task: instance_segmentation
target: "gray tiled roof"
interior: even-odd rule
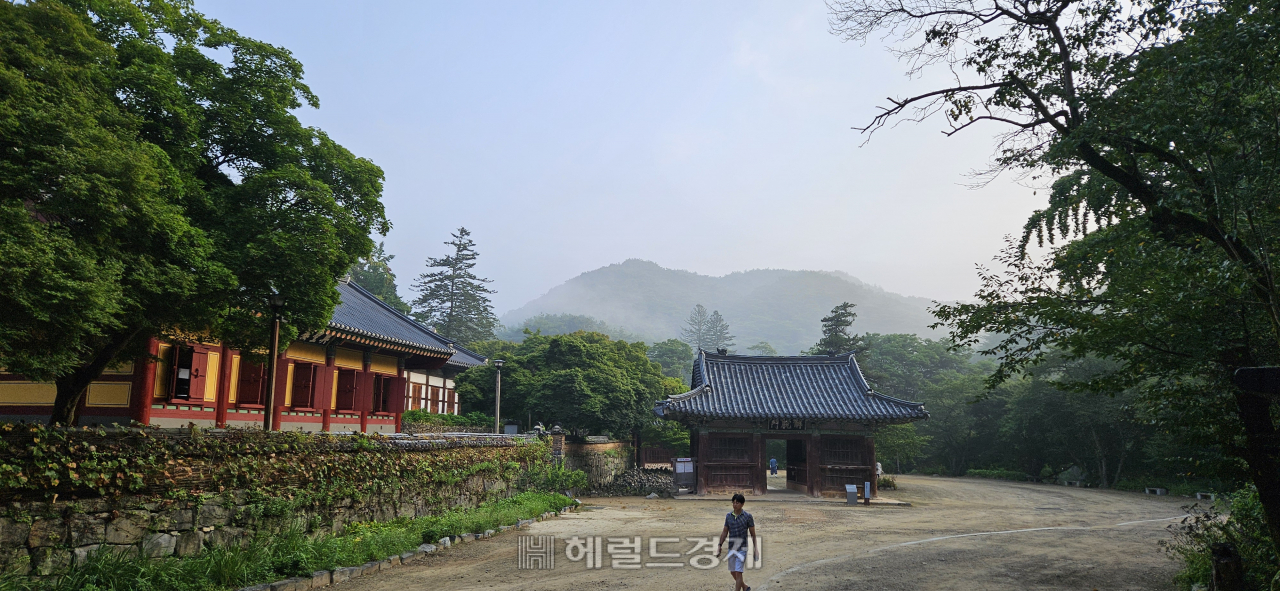
[[[851,353],[838,356],[794,357],[768,357],[721,355],[700,351],[694,365],[691,391],[659,402],[655,407],[656,414],[670,418],[740,419],[749,420],[772,419],[798,419],[902,423],[928,418],[928,413],[922,404],[898,399],[871,391]]]
[[[379,339],[398,344],[424,349],[431,352],[452,354],[456,353],[447,340],[440,337],[412,319],[402,314],[353,282],[339,281],[337,287],[342,301],[336,307],[329,323],[330,327],[368,337]]]

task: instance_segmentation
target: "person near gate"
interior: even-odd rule
[[[777,468],[778,464],[776,458],[771,458],[769,462],[770,472],[771,470],[771,475],[777,475]]]
[[[757,562],[760,557],[758,540],[756,536],[754,520],[751,514],[744,511],[745,497],[739,493],[732,496],[732,503],[733,511],[726,514],[725,523],[715,554],[718,558],[721,549],[727,538],[729,542],[729,552],[726,556],[730,573],[735,581],[735,591],[750,591],[750,587],[743,582],[743,572],[747,549],[747,535],[750,534],[753,550],[753,557]]]

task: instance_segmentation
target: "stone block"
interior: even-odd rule
[[[367,575],[379,572],[381,570],[382,564],[381,562],[370,562],[365,564],[361,568],[363,569],[362,574]]]
[[[44,576],[63,572],[71,566],[72,552],[66,549],[46,547],[33,548],[31,555],[31,563],[34,574]]]
[[[270,584],[270,591],[301,591],[310,589],[310,579],[294,578],[284,580],[275,582]],[[306,582],[305,588],[299,585]]]
[[[343,568],[334,569],[331,574],[331,584],[337,584],[348,580],[354,577],[360,576],[360,567],[345,567]]]
[[[211,547],[243,547],[249,542],[250,538],[242,528],[230,527],[223,527],[212,530],[205,535],[205,539]]]
[[[55,546],[65,545],[69,537],[66,522],[60,517],[37,519],[31,524],[27,540],[27,545],[33,548]]]
[[[194,527],[194,512],[190,509],[180,509],[173,512],[170,525],[171,529],[182,531],[189,530]]]
[[[0,548],[9,548],[27,545],[31,527],[30,524],[17,522],[9,518],[0,518]]]
[[[310,578],[311,582],[311,589],[317,589],[331,584],[331,572],[322,570],[313,572]]]
[[[31,568],[31,557],[28,550],[25,546],[21,546],[7,549],[0,550],[0,573],[13,573],[24,576],[30,572]]]
[[[486,530],[484,533],[484,537],[487,538],[491,537],[496,533],[495,530],[489,529],[491,530]]]
[[[383,561],[384,568],[388,566],[396,566],[401,563],[401,559],[400,555],[392,555]]]
[[[425,554],[429,554],[435,552],[437,548],[435,545],[429,544],[424,543],[417,548],[418,551]]]
[[[143,541],[141,549],[143,556],[150,558],[162,558],[174,554],[177,537],[167,533],[159,533],[146,536]]]
[[[69,544],[73,546],[80,546],[103,543],[105,539],[105,521],[88,514],[73,514],[68,520]]]
[[[112,544],[135,544],[141,541],[142,537],[147,533],[151,519],[149,513],[144,511],[127,511],[121,513],[106,525],[106,542]]]
[[[271,583],[263,583],[265,584],[260,584],[242,588],[237,591],[270,591],[271,587]]]
[[[437,543],[438,543],[439,547],[444,548],[449,548],[451,545],[451,538],[445,537],[440,539]]]
[[[418,553],[415,551],[408,551],[399,555],[399,559],[401,564],[405,563],[412,560],[418,556]]]
[[[215,527],[228,525],[230,517],[230,510],[226,507],[219,504],[212,503],[208,503],[200,506],[196,521],[196,527],[204,527],[213,526]]]
[[[82,546],[73,549],[73,564],[82,564],[86,562],[90,556],[99,550],[101,546],[97,544]]]
[[[505,525],[501,525],[503,526],[499,526],[499,532],[505,532],[513,527],[514,526]]]
[[[183,557],[196,555],[200,552],[203,540],[203,534],[196,530],[190,530],[180,533],[177,537],[174,552],[177,556]]]

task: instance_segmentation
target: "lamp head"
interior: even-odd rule
[[[281,294],[277,293],[273,293],[269,298],[269,303],[272,308],[282,308],[285,304],[285,297]]]
[[[503,367],[504,361],[505,360],[497,359],[493,361],[496,368],[500,369]]]

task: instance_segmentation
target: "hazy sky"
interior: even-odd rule
[[[362,2],[197,0],[197,8],[244,34],[292,50],[306,67],[306,80],[320,98],[322,108],[298,113],[305,123],[323,128],[342,145],[382,166],[386,174],[384,202],[395,229],[385,238],[404,296],[426,257],[446,255],[449,232],[463,225],[472,231],[481,255],[478,273],[494,280],[498,313],[513,309],[577,274],[634,257],[710,275],[757,268],[841,270],[895,292],[941,299],[969,298],[977,285],[974,263],[986,264],[1044,197],[1003,177],[979,191],[967,188],[967,172],[985,165],[992,153],[994,126],[944,138],[941,120],[883,130],[862,147],[865,136],[849,128],[867,122],[885,98],[929,88],[929,80],[909,80],[881,43],[845,44],[829,33],[822,1],[732,2]]]

